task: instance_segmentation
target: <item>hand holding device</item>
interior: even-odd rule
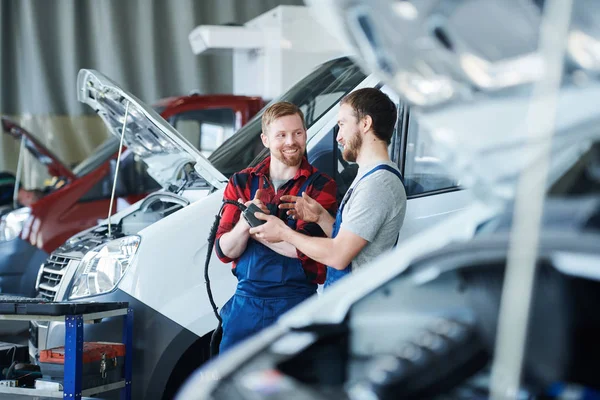
[[[247,222],[250,227],[253,228],[262,225],[267,221],[258,219],[254,214],[257,212],[265,213],[261,208],[254,203],[250,203],[247,207],[242,213],[243,216]]]

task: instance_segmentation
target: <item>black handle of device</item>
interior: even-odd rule
[[[253,203],[251,203],[242,213],[243,216],[251,227],[256,227],[261,225],[265,223],[267,221],[261,220],[255,217],[255,212],[263,212],[258,206]]]

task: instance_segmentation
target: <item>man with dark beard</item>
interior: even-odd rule
[[[305,193],[301,196],[286,196],[281,199],[288,202],[279,206],[298,220],[317,223],[330,238],[309,237],[286,227],[280,220],[264,214],[256,213],[257,218],[267,220],[266,224],[250,229],[250,234],[272,243],[288,243],[304,254],[315,260],[328,265],[325,286],[329,286],[350,272],[359,268],[395,245],[403,222],[406,208],[406,195],[400,172],[389,157],[388,150],[397,117],[396,107],[389,97],[378,89],[364,88],[353,92],[343,99],[338,114],[339,133],[336,140],[343,148],[343,159],[358,163],[359,169],[357,175],[341,203],[335,220],[313,199]]]
[[[240,212],[234,205],[226,205],[219,225],[215,249],[218,256],[225,263],[233,262],[233,272],[238,280],[236,293],[221,309],[223,335],[220,347],[221,353],[243,339],[272,324],[279,316],[316,292],[317,285],[324,282],[326,270],[324,265],[305,256],[288,243],[269,243],[249,233],[250,227],[244,218],[240,218]],[[293,219],[278,207],[282,196],[300,196],[307,194],[327,213],[336,214],[336,186],[333,180],[310,165],[305,157],[307,136],[302,111],[292,103],[278,102],[266,109],[262,117],[262,142],[270,151],[270,156],[256,166],[242,171],[233,175],[224,191],[224,199],[237,201],[247,205],[252,202],[290,229],[311,236],[326,236],[317,223]]]

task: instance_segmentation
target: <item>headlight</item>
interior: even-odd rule
[[[126,271],[138,249],[140,241],[140,237],[136,236],[127,236],[104,244],[93,249],[86,254],[80,263],[74,276],[74,284],[70,294],[69,299],[74,299],[96,295],[108,292],[114,289],[119,281]]]
[[[16,238],[20,235],[24,225],[26,221],[29,217],[31,213],[31,208],[25,207],[13,211],[7,214],[3,215],[0,219],[0,241],[7,241],[12,240]]]

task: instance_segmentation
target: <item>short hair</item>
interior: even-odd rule
[[[303,126],[306,130],[304,118],[304,115],[300,108],[294,104],[289,102],[278,102],[269,106],[264,112],[262,116],[262,130],[263,134],[267,134],[267,129],[270,124],[278,118],[290,115],[298,115],[302,122]]]
[[[393,101],[384,93],[380,90],[375,88],[361,88],[347,95],[341,100],[341,104],[347,104],[352,107],[358,120],[363,119],[366,115],[370,116],[373,122],[373,130],[377,138],[390,144],[397,118],[397,108]]]

